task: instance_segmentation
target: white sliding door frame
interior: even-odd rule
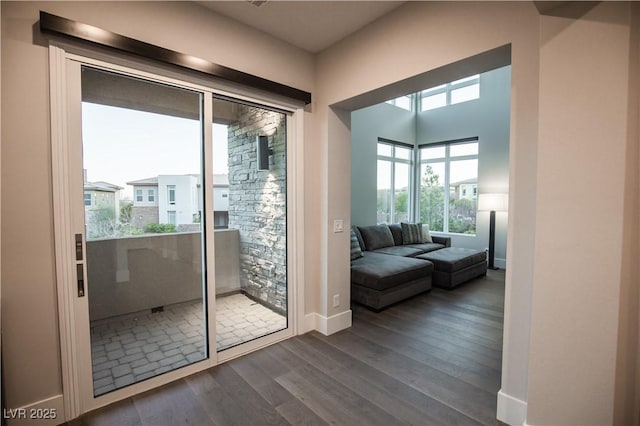
[[[304,222],[304,183],[303,160],[304,111],[301,105],[294,105],[250,97],[245,94],[246,90],[231,90],[210,82],[179,75],[158,70],[117,57],[95,59],[91,57],[68,52],[66,46],[53,45],[49,46],[50,68],[52,172],[57,287],[64,408],[64,420],[68,421],[88,411],[137,394],[211,367],[228,360],[304,332],[304,298],[303,289],[304,267],[304,240],[302,231]],[[119,73],[201,92],[203,96],[205,182],[213,182],[212,147],[213,93],[287,112],[287,301],[288,325],[286,329],[220,352],[216,351],[215,326],[215,272],[213,230],[213,185],[205,185],[205,223],[211,224],[211,231],[206,234],[207,299],[209,340],[209,358],[97,397],[93,397],[90,356],[87,363],[87,350],[90,346],[87,320],[85,325],[79,325],[80,318],[88,320],[87,297],[78,298],[76,292],[75,245],[72,219],[74,206],[70,173],[74,173],[71,157],[79,153],[73,153],[69,138],[79,136],[79,114],[69,112],[69,98],[68,65],[79,66],[83,64]]]

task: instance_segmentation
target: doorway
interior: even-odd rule
[[[60,321],[65,395],[69,418],[292,336],[294,331],[289,238],[289,170],[294,110],[266,105],[205,86],[76,56],[61,55],[65,71],[56,76],[65,80],[66,90],[59,94],[68,107],[53,119],[61,119],[65,132],[52,139],[54,153],[54,184],[58,189],[54,202],[68,209],[56,209],[57,266],[68,275],[59,285],[61,315],[69,321]]]

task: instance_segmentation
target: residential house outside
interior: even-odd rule
[[[175,225],[177,231],[186,231],[197,230],[201,221],[202,201],[202,187],[199,175],[164,175],[126,182],[133,187],[132,226],[143,230],[146,225],[158,223]],[[228,191],[229,183],[227,174],[214,174],[214,228],[226,228],[228,224]]]
[[[146,224],[153,223],[159,223],[158,196],[158,177],[143,179],[127,182],[127,185],[133,186],[133,204],[131,216],[131,223],[133,227],[143,229]]]
[[[84,181],[84,205],[87,228],[87,234],[89,238],[98,238],[105,235],[110,235],[119,219],[120,213],[120,191],[124,188],[104,181],[90,182]]]
[[[466,199],[474,201],[478,200],[477,199],[477,178],[473,178],[462,181],[456,182],[451,184],[450,190],[452,194],[457,199]]]

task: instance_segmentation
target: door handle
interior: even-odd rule
[[[84,288],[84,276],[83,269],[84,269],[82,264],[78,264],[76,265],[77,269],[77,285],[78,297],[84,297],[85,293]]]
[[[82,261],[83,259],[82,234],[75,234],[75,243],[76,261]]]

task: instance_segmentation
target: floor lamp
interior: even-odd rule
[[[507,194],[499,193],[489,193],[485,194],[480,194],[478,201],[478,211],[490,211],[489,234],[489,258],[488,269],[499,269],[494,265],[495,255],[495,219],[496,211],[507,211],[508,203]]]

